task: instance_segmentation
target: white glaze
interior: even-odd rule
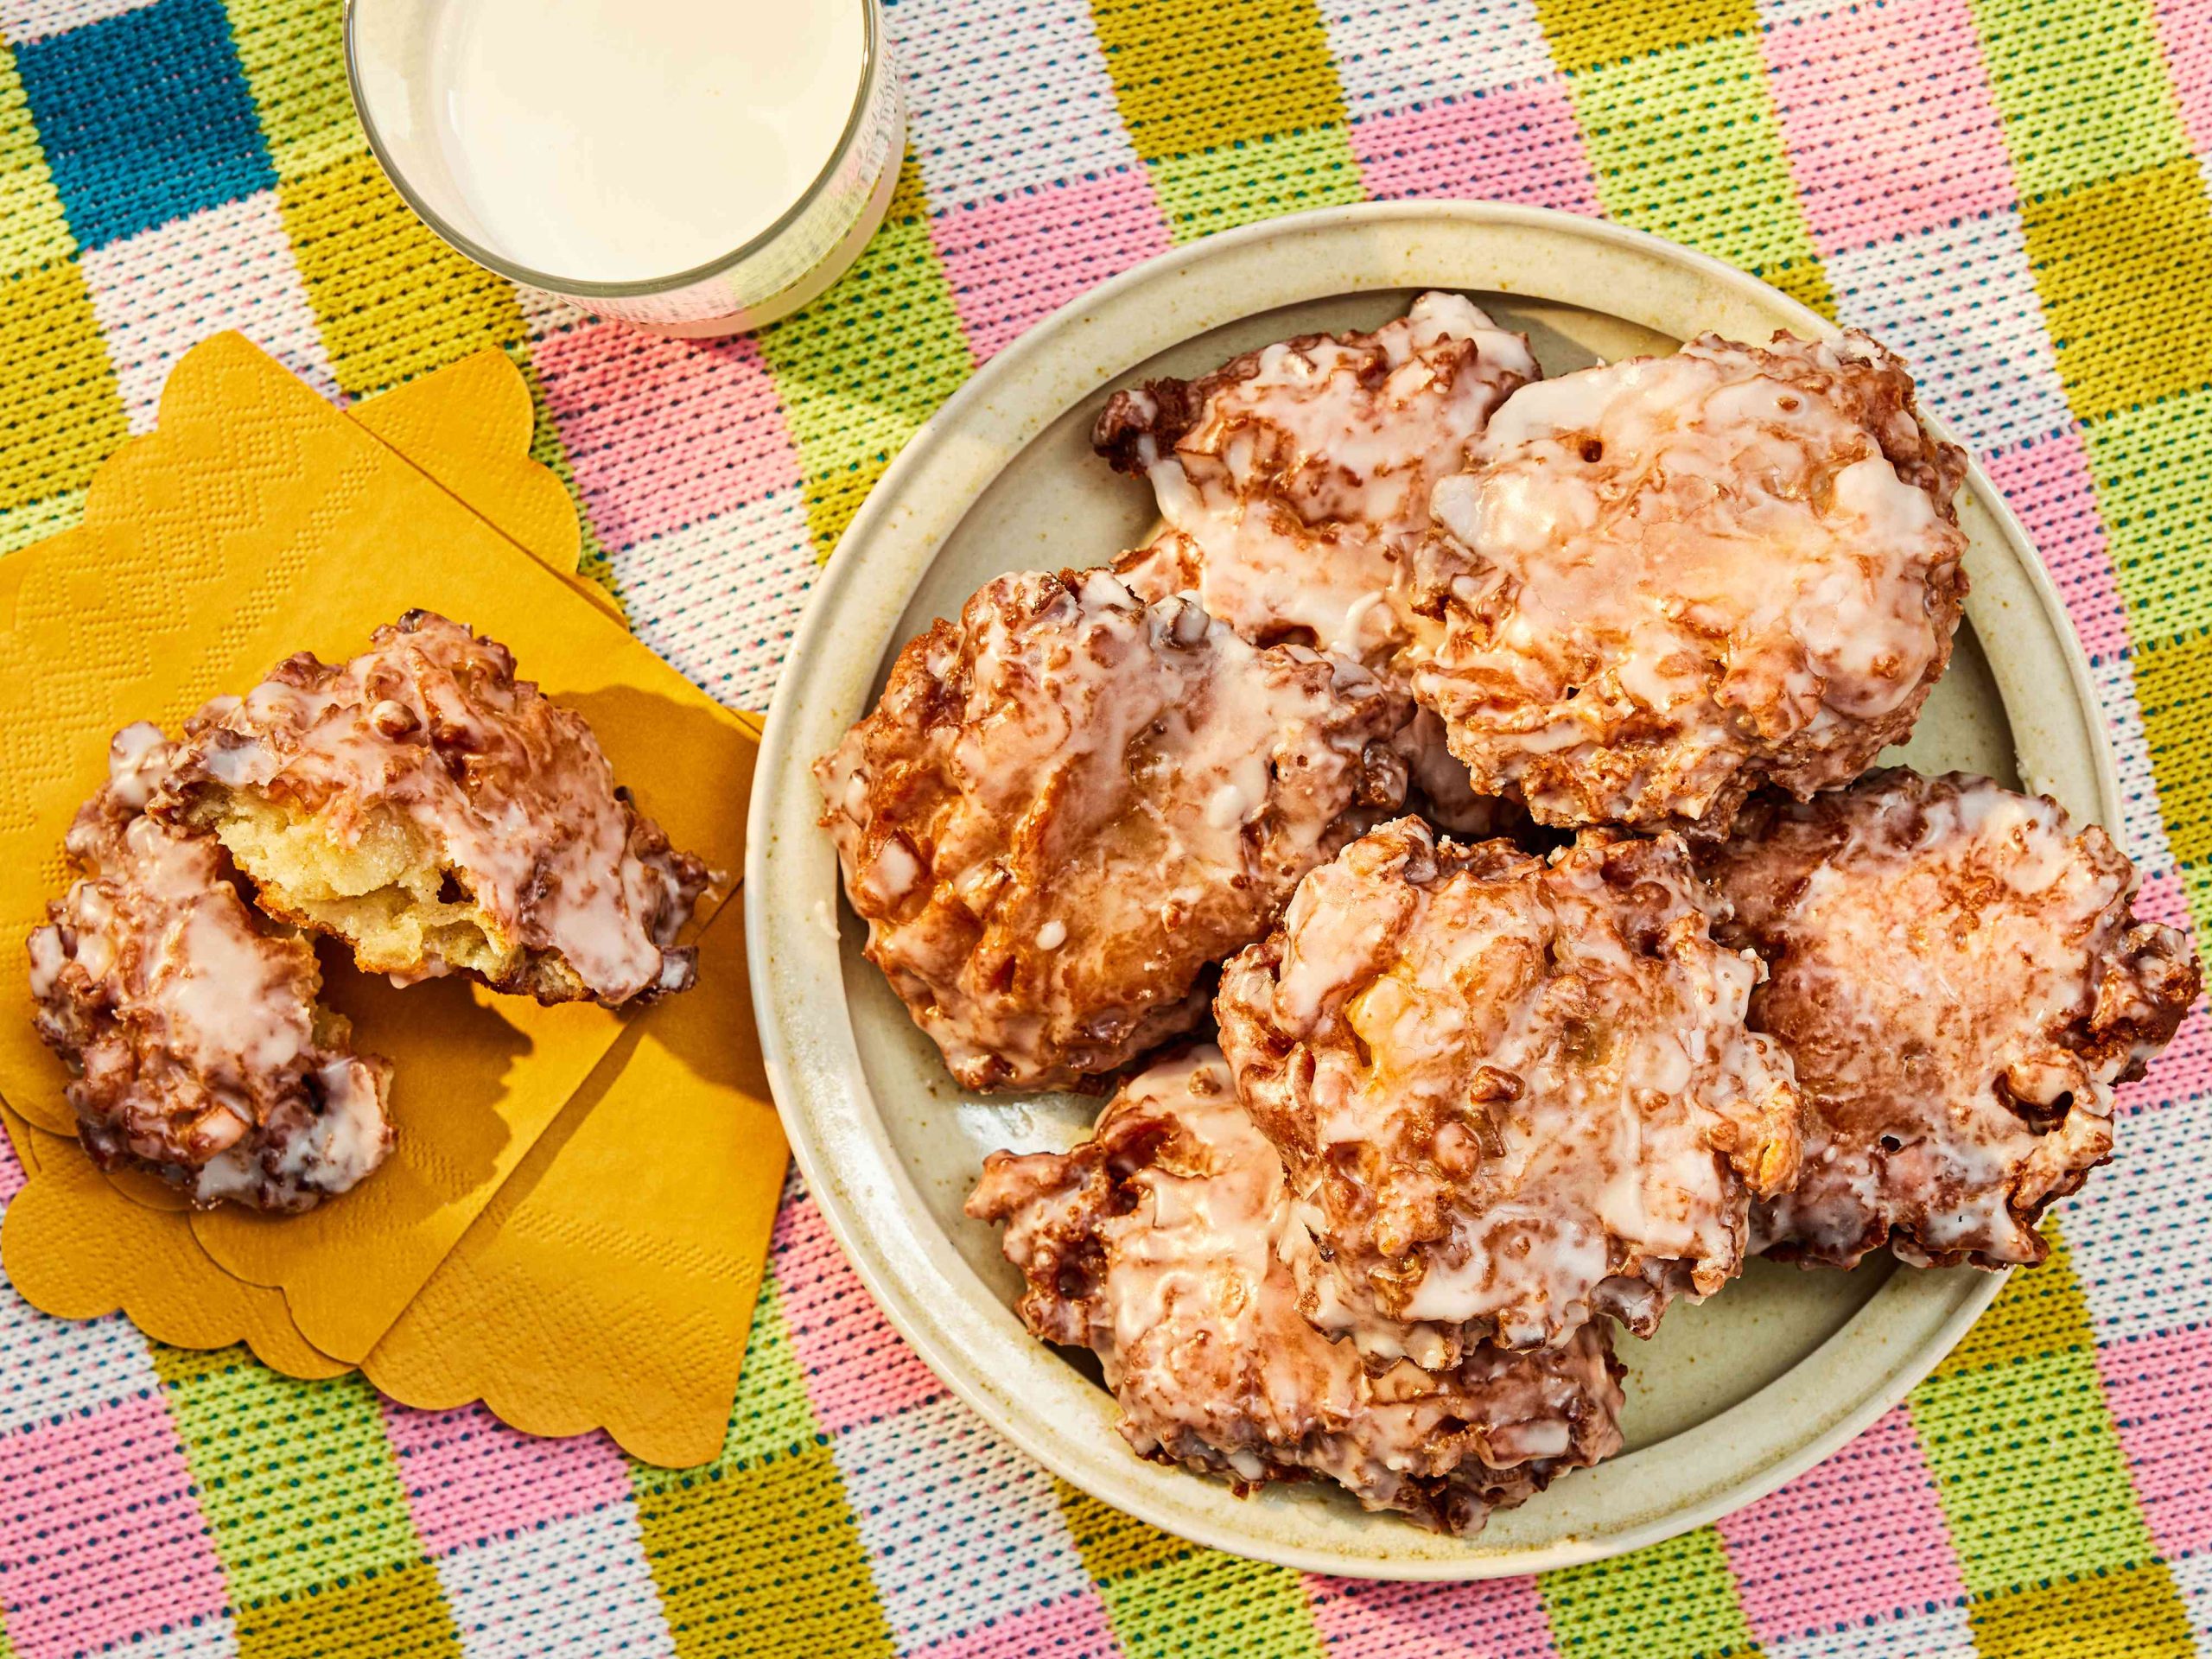
[[[1986,779],[1893,771],[1798,808],[1759,807],[1739,837],[1706,854],[1707,872],[1732,916],[1722,931],[1770,957],[1773,977],[1753,998],[1752,1021],[1789,1047],[1808,1106],[1805,1168],[1797,1185],[1754,1211],[1756,1246],[1842,1267],[1888,1242],[1907,1261],[2035,1262],[2045,1253],[2035,1221],[2050,1198],[2071,1189],[2112,1149],[2113,1086],[2168,1039],[2198,988],[2196,964],[2182,934],[2132,918],[2133,868],[2098,827],[2074,833],[2065,814],[2049,799],[2016,795]]]
[[[1504,401],[1476,447],[1476,466],[1438,483],[1432,501],[1441,537],[1421,546],[1416,603],[1444,626],[1416,641],[1402,659],[1421,702],[1440,711],[1479,790],[1518,791],[1546,823],[1707,821],[1719,831],[1748,789],[1767,778],[1801,793],[1849,780],[1885,742],[1901,741],[1945,660],[1958,616],[1963,539],[1948,511],[1964,460],[1924,435],[1910,411],[1910,384],[1896,361],[1861,335],[1840,347],[1781,338],[1766,350],[1699,340],[1671,357],[1629,359],[1522,387]]]
[[[1299,877],[1364,826],[1363,804],[1392,806],[1403,797],[1404,771],[1386,744],[1405,708],[1361,668],[1294,647],[1255,648],[1182,596],[1145,605],[1108,571],[1063,580],[1039,573],[999,578],[970,598],[958,626],[943,622],[906,648],[877,709],[816,766],[851,900],[870,927],[868,950],[963,1080],[976,1087],[1047,1086],[1115,1066],[1204,1017],[1197,979],[1206,966],[1265,932]]]
[[[1402,1361],[1370,1372],[1351,1345],[1325,1340],[1300,1313],[1300,1283],[1313,1272],[1313,1243],[1296,1218],[1275,1154],[1238,1105],[1220,1052],[1205,1046],[1160,1063],[1126,1085],[1102,1116],[1095,1138],[1065,1156],[994,1154],[969,1204],[971,1213],[1006,1222],[1005,1253],[1029,1280],[1020,1312],[1040,1337],[1093,1348],[1123,1410],[1122,1433],[1138,1453],[1228,1475],[1245,1485],[1312,1472],[1344,1486],[1369,1508],[1400,1510],[1452,1530],[1479,1525],[1491,1508],[1521,1502],[1563,1467],[1590,1464],[1618,1449],[1618,1392],[1604,1325],[1587,1325],[1558,1351],[1529,1356],[1478,1347],[1452,1369],[1434,1374]]]
[[[1317,1287],[1309,1313],[1373,1356],[1445,1365],[1471,1341],[1488,1337],[1516,1348],[1555,1343],[1602,1313],[1648,1332],[1673,1295],[1708,1295],[1739,1269],[1750,1197],[1786,1182],[1796,1170],[1797,1103],[1785,1058],[1743,1025],[1758,963],[1710,941],[1700,889],[1678,838],[1624,842],[1591,833],[1546,861],[1499,842],[1437,847],[1427,826],[1409,818],[1377,829],[1301,882],[1276,936],[1227,966],[1216,1009],[1242,1097],[1284,1158],[1303,1219],[1330,1248],[1332,1287]]]

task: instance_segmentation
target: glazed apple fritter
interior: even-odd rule
[[[976,1089],[1057,1087],[1112,1071],[1205,1018],[1213,964],[1267,931],[1300,876],[1403,798],[1404,770],[1387,741],[1404,719],[1404,704],[1358,666],[1296,646],[1253,647],[1181,596],[1146,605],[1106,570],[1001,576],[972,596],[957,623],[940,621],[902,651],[877,708],[816,765],[850,902],[869,927],[868,951],[962,1083]]]
[[[1372,1355],[1443,1368],[1483,1338],[1519,1350],[1557,1344],[1602,1313],[1648,1335],[1672,1298],[1707,1296],[1741,1269],[1752,1198],[1784,1190],[1796,1175],[1799,1105],[1786,1058],[1744,1025],[1758,961],[1712,942],[1695,874],[1680,838],[1628,839],[1594,830],[1545,859],[1497,842],[1440,845],[1418,819],[1376,829],[1302,882],[1277,931],[1226,967],[1216,1010],[1240,1098],[1282,1157],[1299,1213],[1329,1263],[1306,1300],[1308,1317]]]
[[[170,787],[149,809],[174,823],[216,834],[273,916],[346,941],[361,969],[406,982],[454,972],[547,1002],[592,999],[611,1006],[690,987],[696,952],[675,942],[711,876],[699,860],[673,850],[658,826],[636,810],[585,721],[516,677],[507,649],[442,617],[418,610],[375,632],[370,651],[334,666],[304,652],[286,660],[246,696],[216,698],[190,720]]]
[[[1524,336],[1501,329],[1463,296],[1441,292],[1421,296],[1407,315],[1371,332],[1303,336],[1250,353],[1196,380],[1159,380],[1116,394],[1097,420],[1093,444],[1117,468],[1150,479],[1165,524],[1155,542],[1123,558],[1123,579],[1146,598],[1194,591],[1206,611],[1257,644],[1293,639],[1382,668],[1404,640],[1409,547],[1428,527],[1429,494],[1439,479],[1460,470],[1498,403],[1539,372]]]
[[[64,844],[79,876],[29,940],[35,1028],[74,1074],[66,1090],[86,1149],[104,1168],[129,1164],[151,1170],[201,1208],[228,1200],[266,1211],[301,1211],[354,1185],[383,1162],[394,1138],[385,1109],[391,1067],[383,1058],[353,1052],[348,1021],[319,1005],[321,977],[311,944],[295,930],[258,915],[242,895],[217,841],[149,818],[142,810],[176,763],[176,749],[150,724],[122,731],[111,746],[111,779],[78,813]]]
[[[2147,1058],[2169,1040],[2200,989],[2200,969],[2182,933],[2132,917],[2133,867],[2099,827],[2074,830],[2056,804],[1960,774],[1929,778],[1896,768],[1802,804],[1761,798],[1739,819],[1734,839],[1699,851],[1704,871],[1732,915],[1715,923],[1719,938],[1760,952],[1771,976],[1751,996],[1751,1023],[1788,1047],[1808,1110],[1802,1175],[1754,1210],[1754,1247],[1816,1265],[1849,1267],[1884,1244],[1914,1264],[1998,1266],[2039,1262],[2047,1251],[2036,1224],[2050,1202],[2075,1190],[2112,1148],[2113,1084],[2140,1074]]]
[[[1904,366],[1863,334],[1831,345],[1780,336],[1763,349],[1705,336],[1669,357],[1628,359],[1522,387],[1492,416],[1468,469],[1439,481],[1432,499],[1440,534],[1418,544],[1413,602],[1433,624],[1401,658],[1419,702],[1438,712],[1478,792],[1516,794],[1541,823],[1668,826],[1721,835],[1750,790],[1768,782],[1801,798],[1851,781],[1885,745],[1904,741],[1947,664],[1966,586],[1954,501],[1966,459],[1919,422]]]
[[[1594,1464],[1618,1449],[1619,1371],[1603,1323],[1586,1325],[1559,1348],[1520,1355],[1479,1344],[1435,1372],[1402,1359],[1372,1375],[1349,1344],[1327,1341],[1301,1317],[1293,1261],[1313,1249],[1292,1208],[1275,1154],[1240,1109],[1219,1051],[1201,1047],[1162,1062],[1124,1086],[1088,1139],[1065,1155],[994,1154],[968,1205],[970,1214],[1007,1224],[1003,1249],[1027,1281],[1019,1312],[1039,1338],[1095,1350],[1122,1410],[1122,1433],[1141,1455],[1227,1477],[1244,1491],[1269,1481],[1318,1478],[1340,1484],[1370,1510],[1401,1511],[1447,1532],[1479,1528],[1491,1510],[1525,1501],[1562,1470]]]

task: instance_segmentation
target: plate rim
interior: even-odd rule
[[[1459,201],[1350,204],[1268,219],[1167,251],[1077,296],[992,358],[918,428],[854,515],[804,608],[763,734],[748,821],[744,900],[754,1007],[767,1076],[801,1171],[831,1233],[887,1318],[955,1395],[1027,1455],[1098,1500],[1195,1543],[1301,1570],[1406,1581],[1474,1580],[1580,1565],[1675,1537],[1755,1501],[1824,1459],[1895,1404],[1946,1357],[2002,1287],[2005,1273],[1974,1273],[1908,1351],[1807,1440],[1630,1528],[1533,1547],[1484,1548],[1484,1533],[1442,1542],[1395,1517],[1355,1516],[1364,1549],[1257,1536],[1241,1522],[1297,1503],[1280,1486],[1230,1504],[1191,1497],[1192,1486],[1226,1497],[1221,1484],[1135,1459],[1110,1429],[1110,1399],[1097,1389],[1090,1424],[1112,1437],[1111,1459],[1086,1460],[1065,1433],[963,1351],[944,1312],[922,1306],[912,1265],[896,1259],[902,1245],[927,1254],[928,1215],[894,1153],[880,1169],[843,1167],[823,1120],[823,1091],[857,1096],[881,1122],[849,1031],[818,1029],[823,981],[841,978],[835,906],[807,912],[798,859],[828,855],[818,831],[785,840],[818,811],[810,762],[795,734],[807,691],[823,677],[866,690],[882,653],[838,652],[836,633],[863,581],[892,577],[889,588],[858,596],[893,626],[944,540],[1007,459],[988,465],[906,570],[874,569],[869,545],[915,518],[906,488],[977,415],[1001,420],[1044,362],[1097,336],[1090,323],[1132,296],[1156,289],[1172,311],[1177,283],[1279,239],[1369,229],[1381,234],[1451,225],[1556,237],[1657,262],[1802,334],[1834,339],[1839,327],[1792,297],[1719,260],[1625,226],[1519,204]],[[1975,458],[1967,481],[2026,590],[2041,614],[2063,660],[2088,769],[2064,791],[2080,817],[2113,823],[2120,800],[2109,739],[2087,661],[2046,566]],[[1758,1393],[1646,1451],[1702,1436],[1747,1411],[1846,1338],[1891,1289],[1887,1285],[1828,1340]],[[1370,282],[1332,283],[1321,293],[1257,298],[1242,312],[1190,323],[1178,339],[1305,297],[1423,285],[1386,272]],[[1101,352],[1094,386],[1105,385],[1175,342],[1143,336]],[[1431,280],[1430,283],[1559,297],[1533,287]],[[1923,1299],[1942,1274],[1914,1274],[1902,1294]],[[1574,1476],[1585,1490],[1636,1455]],[[1024,443],[1068,407],[1061,401],[1032,422]],[[2016,734],[2024,715],[2004,697]]]

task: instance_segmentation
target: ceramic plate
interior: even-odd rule
[[[891,1319],[959,1396],[1026,1452],[1103,1501],[1198,1542],[1307,1570],[1402,1579],[1471,1579],[1554,1567],[1635,1548],[1704,1523],[1769,1491],[1844,1444],[1934,1367],[1997,1292],[1999,1275],[1868,1265],[1851,1274],[1808,1272],[1761,1262],[1703,1306],[1677,1306],[1652,1342],[1620,1341],[1629,1371],[1625,1453],[1595,1471],[1576,1471],[1467,1539],[1436,1537],[1317,1485],[1281,1485],[1242,1500],[1214,1480],[1137,1460],[1114,1430],[1115,1406],[1082,1362],[1029,1338],[1009,1309],[1019,1281],[999,1257],[994,1232],[959,1207],[988,1150],[1061,1148],[1083,1133],[1096,1103],[1063,1096],[976,1096],[956,1086],[861,950],[864,930],[842,902],[809,766],[873,702],[899,647],[997,573],[1102,563],[1142,537],[1154,518],[1148,489],[1092,457],[1086,433],[1110,391],[1150,375],[1199,372],[1251,347],[1299,333],[1379,324],[1429,287],[1464,290],[1506,326],[1527,331],[1549,374],[1713,331],[1742,340],[1834,331],[1814,312],[1732,268],[1646,236],[1541,210],[1470,203],[1376,205],[1324,211],[1230,232],[1154,259],[1072,303],[994,359],[915,436],[855,519],[812,598],[776,696],[755,786],[745,893],[756,1004],[768,1070],[798,1161],[831,1227]],[[2050,793],[2080,817],[2113,822],[2119,792],[2080,651],[2042,566],[1987,480],[1977,469],[1961,503],[1973,590],[1954,661],[1904,755],[1925,770],[1961,766]]]

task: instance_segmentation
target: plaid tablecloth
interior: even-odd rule
[[[2212,920],[2212,0],[899,0],[889,9],[912,110],[911,149],[890,219],[852,276],[810,310],[750,340],[678,346],[594,322],[480,273],[432,241],[381,181],[346,106],[332,0],[0,0],[0,549],[68,523],[95,462],[152,420],[166,366],[199,336],[238,327],[334,396],[355,398],[490,344],[524,366],[542,403],[541,450],[582,502],[592,563],[667,658],[732,704],[764,704],[819,561],[901,441],[981,361],[1070,296],[1172,243],[1301,207],[1375,196],[1491,196],[1609,215],[1721,255],[1896,344],[2013,501],[2056,574],[2089,652],[2128,791],[2124,836],[2158,918]],[[481,1416],[391,1408],[357,1380],[303,1386],[239,1357],[162,1350],[120,1323],[54,1323],[0,1291],[0,1659],[73,1654],[990,1656],[2170,1656],[2212,1649],[2212,1073],[2201,1014],[2150,1080],[2126,1092],[2117,1159],[2060,1217],[2052,1262],[2020,1278],[1937,1376],[1827,1465],[1714,1528],[1608,1564],[1484,1586],[1411,1588],[1325,1581],[1189,1548],[1054,1483],[953,1403],[884,1324],[796,1186],[785,1200],[741,1395],[721,1460],[681,1474],[634,1467],[603,1441],[529,1442]]]

